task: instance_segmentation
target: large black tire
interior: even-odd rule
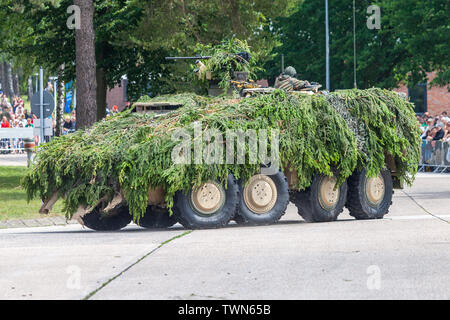
[[[205,214],[195,208],[192,198],[192,189],[187,195],[180,191],[175,194],[173,211],[178,222],[182,224],[185,228],[192,229],[203,229],[224,227],[234,217],[239,201],[239,189],[236,181],[233,175],[229,174],[227,181],[227,190],[223,186],[222,195],[222,200],[220,205],[217,210],[209,214]]]
[[[233,219],[236,223],[236,224],[241,225],[246,224],[246,222],[243,217],[238,214],[238,212],[236,212],[236,213]],[[237,211],[239,210],[239,209],[238,207]]]
[[[393,184],[392,178],[389,170],[381,170],[379,177],[384,185],[384,194],[380,193],[378,202],[375,203],[369,199],[371,198],[368,188],[370,188],[366,174],[366,169],[361,170],[363,171],[355,172],[348,180],[348,194],[346,206],[350,213],[350,215],[358,219],[378,219],[383,218],[384,215],[388,213],[390,205],[392,204]]]
[[[168,209],[157,206],[151,205],[147,207],[145,215],[139,219],[138,225],[145,228],[168,228],[174,225],[177,221],[174,215],[169,215]]]
[[[91,229],[98,231],[110,231],[119,230],[123,228],[129,224],[132,220],[132,216],[130,215],[128,206],[120,204],[109,212],[108,214],[104,214],[100,213],[100,206],[95,207],[92,212],[82,217],[83,222],[85,226]]]
[[[341,212],[342,212],[346,202],[347,192],[347,183],[345,182],[335,191],[339,191],[333,205],[329,207],[325,206],[319,197],[321,185],[327,178],[326,176],[316,173],[310,186],[306,190],[293,193],[292,201],[297,207],[299,215],[307,222],[326,222],[335,221]]]
[[[259,207],[249,208],[252,206],[249,200],[249,204],[246,204],[246,199],[244,195],[246,191],[244,183],[239,182],[240,194],[240,199],[237,214],[235,219],[238,224],[263,225],[271,224],[277,222],[285,212],[289,201],[289,188],[287,180],[285,176],[281,171],[273,175],[268,176],[264,175],[256,175],[251,178],[256,178],[261,176],[265,179],[269,179],[271,182],[271,186],[276,188],[276,196],[274,195],[270,204],[271,209],[267,211],[263,209],[258,211]],[[266,182],[263,187],[270,187]],[[255,184],[253,188],[258,188]]]

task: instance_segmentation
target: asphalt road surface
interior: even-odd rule
[[[223,229],[188,231],[177,225],[167,230],[150,230],[131,225],[119,232],[96,232],[74,225],[0,230],[0,299],[450,299],[450,175],[420,174],[413,187],[396,191],[389,215],[383,220],[357,221],[344,212],[338,221],[329,223],[305,223],[297,214],[294,206],[290,203],[287,213],[279,223],[269,226],[243,227],[232,224]]]

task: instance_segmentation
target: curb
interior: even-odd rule
[[[34,219],[17,219],[0,221],[0,229],[15,228],[37,227],[50,226],[56,226],[72,224],[78,224],[78,222],[73,220],[67,221],[65,217],[60,217],[49,217]]]

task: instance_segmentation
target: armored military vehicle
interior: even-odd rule
[[[45,145],[37,154],[34,165],[23,181],[30,198],[37,195],[45,201],[40,212],[48,212],[59,197],[66,202],[67,216],[94,230],[119,230],[134,220],[141,227],[152,228],[169,227],[177,222],[190,229],[223,227],[233,220],[237,223],[258,225],[275,223],[283,216],[290,200],[294,203],[303,219],[309,222],[327,222],[336,220],[346,206],[355,219],[379,219],[388,213],[394,188],[402,188],[402,181],[411,182],[417,166],[419,150],[414,114],[410,104],[395,93],[379,89],[368,89],[309,95],[297,92],[288,93],[278,90],[250,97],[230,98],[208,98],[191,95],[177,96],[161,97],[150,103],[134,105],[137,112],[126,111],[96,124],[93,128],[56,139]],[[271,164],[245,162],[241,164],[213,163],[174,163],[172,155],[177,144],[173,137],[176,128],[188,128],[202,121],[201,131],[205,133],[209,126],[225,134],[225,129],[253,128],[257,131],[279,129],[279,162],[275,171],[268,173],[261,169]],[[190,146],[181,152],[194,154],[195,150]],[[244,151],[246,160],[251,157],[249,147]],[[155,113],[168,106],[175,109]],[[275,146],[271,140],[267,142],[274,151]]]
[[[294,203],[303,219],[309,222],[327,222],[336,220],[346,206],[355,219],[379,219],[388,213],[394,188],[401,188],[403,183],[413,183],[420,155],[419,133],[412,105],[394,92],[374,88],[366,90],[318,91],[320,85],[315,84],[290,92],[273,88],[264,88],[247,78],[250,71],[248,46],[236,40],[223,50],[214,50],[204,63],[197,59],[198,79],[208,86],[210,97],[189,93],[148,98],[139,101],[131,108],[97,123],[92,128],[54,139],[40,147],[32,164],[22,182],[29,199],[39,197],[44,202],[39,212],[48,213],[57,199],[63,199],[66,216],[94,230],[119,230],[133,221],[144,228],[167,228],[178,222],[189,229],[223,227],[233,220],[237,223],[258,225],[276,223],[285,212],[289,201]]]

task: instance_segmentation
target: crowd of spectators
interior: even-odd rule
[[[445,111],[440,114],[432,117],[429,112],[426,112],[422,115],[417,115],[417,118],[421,132],[422,145],[421,150],[421,164],[427,165],[446,166],[450,163],[450,117],[446,111]]]
[[[75,111],[74,112],[73,110],[71,118],[70,116],[66,116],[64,120],[63,127],[62,125],[63,134],[74,132],[76,128],[76,124]]]
[[[16,127],[23,127],[30,126],[29,124],[30,120],[32,125],[33,119],[33,115],[29,114],[28,110],[24,108],[24,101],[19,97],[14,97],[11,105],[8,98],[4,94],[0,94],[1,117],[2,119],[2,128],[9,127],[13,128]]]
[[[36,115],[32,114],[25,108],[23,99],[16,96],[13,98],[11,103],[6,95],[0,92],[0,128],[26,128],[34,126],[34,120],[38,118]],[[0,153],[23,153],[23,139],[18,138],[8,139],[0,139]],[[66,134],[75,131],[76,120],[74,111],[71,115],[67,115],[62,126],[62,134]],[[56,122],[52,115],[53,132],[55,130]],[[35,143],[38,144],[39,140],[39,136],[35,136]]]
[[[12,104],[6,95],[2,93],[0,96],[0,117],[1,121],[0,126],[2,128],[22,128],[33,127],[33,121],[36,117],[30,114],[24,106],[24,102],[22,98],[15,96],[12,100]],[[19,151],[23,146],[23,139],[14,138],[16,139],[2,139],[0,142],[0,149],[4,152],[10,149],[15,153],[24,151]]]
[[[431,141],[441,141],[443,142],[450,141],[450,118],[447,112],[445,111],[439,115],[431,116],[429,112],[425,112],[422,116],[417,115],[421,131],[421,136],[422,140]]]

